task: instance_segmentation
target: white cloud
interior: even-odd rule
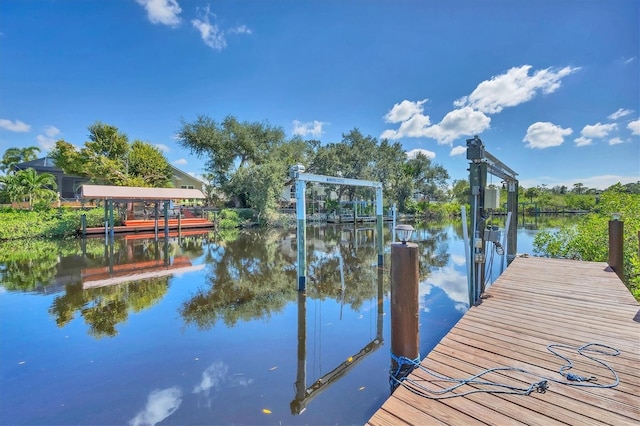
[[[409,119],[413,116],[417,114],[422,114],[423,110],[422,105],[428,100],[423,98],[423,100],[414,102],[407,100],[403,100],[402,102],[394,104],[391,110],[384,116],[385,122],[392,123],[396,123],[405,121]]]
[[[628,123],[627,128],[631,131],[632,135],[640,135],[640,119],[638,119]]]
[[[527,143],[526,147],[533,148],[538,148],[542,149],[561,145],[564,141],[564,136],[568,136],[574,132],[571,128],[564,129],[561,127],[549,122],[537,122],[529,126],[526,136],[522,140]]]
[[[14,132],[30,132],[31,126],[19,120],[12,121],[7,119],[0,119],[0,128]]]
[[[176,160],[172,162],[172,164],[177,165],[186,165],[188,163],[186,159],[182,158],[177,160]]]
[[[624,63],[625,65],[629,64],[633,62],[638,58],[635,57],[629,57],[631,58],[624,59]]]
[[[421,135],[433,138],[437,140],[439,144],[446,144],[451,142],[461,136],[478,134],[490,127],[491,119],[480,111],[476,111],[469,107],[454,110],[445,115],[441,122],[432,126],[425,128]]]
[[[293,134],[303,136],[301,137],[306,137],[307,135],[311,135],[315,137],[320,137],[323,132],[323,126],[329,123],[327,123],[315,120],[311,122],[301,122],[297,120],[292,121],[293,127]]]
[[[426,156],[426,157],[430,159],[434,159],[436,156],[435,152],[430,151],[423,149],[414,149],[407,152],[406,153],[408,159],[412,159],[416,158],[419,153],[420,153]]]
[[[419,283],[419,299],[422,306],[426,297],[423,296],[430,294],[432,286],[438,287],[442,289],[452,301],[468,306],[469,299],[466,273],[461,272],[449,266],[433,270],[430,274],[426,281]]]
[[[446,144],[451,142],[461,136],[478,134],[485,130],[489,127],[491,119],[481,112],[466,107],[461,109],[457,109],[450,112],[444,117],[440,123],[431,125],[429,117],[418,113],[413,114],[410,118],[402,122],[398,130],[386,130],[381,134],[381,138],[394,139],[399,139],[403,137],[429,137],[437,140],[439,144]]]
[[[165,152],[169,152],[170,150],[170,149],[167,145],[163,144],[155,144],[154,146],[160,150],[160,151]]]
[[[39,134],[35,137],[40,147],[45,151],[50,151],[55,145],[56,140],[56,136],[57,136],[61,133],[59,129],[53,126],[49,125],[44,127],[43,134]]]
[[[623,143],[623,141],[622,139],[618,137],[614,137],[608,141],[609,145],[615,145]]]
[[[598,122],[594,125],[585,125],[581,132],[582,136],[589,138],[602,138],[606,137],[609,133],[617,128],[617,124],[613,123],[609,124],[602,124]]]
[[[456,146],[450,151],[449,155],[452,156],[456,156],[460,155],[465,154],[467,149],[466,148],[465,146]]]
[[[205,16],[204,20],[196,19],[192,20],[192,25],[201,33],[201,37],[205,44],[215,50],[220,50],[224,49],[227,45],[226,40],[222,31],[214,24],[210,24],[208,16]]]
[[[223,49],[227,46],[226,34],[252,34],[252,31],[245,25],[241,25],[231,28],[226,31],[220,28],[217,24],[210,21],[210,17],[216,18],[215,14],[211,13],[209,6],[205,7],[200,19],[193,19],[191,22],[194,28],[196,28],[200,33],[201,37],[205,44],[215,50],[219,51]]]
[[[546,94],[552,93],[560,87],[562,78],[579,70],[579,67],[567,67],[557,70],[550,68],[539,70],[530,75],[531,64],[509,69],[506,73],[481,82],[471,94],[455,101],[454,105],[458,107],[468,106],[485,113],[491,114],[501,112],[503,108],[515,106],[530,100],[539,92]]]
[[[50,126],[45,126],[44,131],[45,135],[52,138],[60,134],[60,130],[57,128],[53,126],[49,125]]]
[[[585,146],[592,145],[593,141],[592,139],[587,138],[583,136],[577,137],[579,138],[574,139],[576,146],[580,147]]]
[[[250,29],[245,25],[241,25],[227,30],[227,33],[232,34],[252,34],[252,30]]]
[[[150,393],[145,407],[132,419],[128,422],[130,426],[153,426],[161,422],[175,412],[181,404],[182,400],[182,392],[180,388],[176,386],[162,390],[155,390]]]
[[[177,1],[178,0],[136,0],[136,2],[144,7],[147,12],[148,19],[154,24],[163,24],[171,27],[175,27],[180,24],[181,20],[179,15],[182,11]]]
[[[432,125],[429,116],[423,114],[423,104],[428,100],[414,101],[405,100],[395,104],[392,108],[384,117],[386,123],[401,123],[397,130],[388,129],[382,132],[381,138],[392,139],[399,139],[405,137],[429,137],[435,139],[441,144],[447,144],[462,136],[478,134],[490,127],[491,120],[486,114],[500,113],[505,107],[513,107],[530,100],[539,93],[548,94],[555,92],[559,87],[563,78],[579,70],[581,68],[568,66],[560,69],[550,68],[539,70],[529,75],[532,65],[510,68],[506,73],[481,82],[472,93],[459,99],[454,102],[455,109],[446,114],[440,123]]]
[[[620,108],[616,111],[607,117],[611,120],[617,120],[617,119],[628,115],[632,113],[633,111],[634,110]]]

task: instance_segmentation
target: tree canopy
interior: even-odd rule
[[[198,116],[194,122],[183,121],[178,136],[179,143],[206,162],[206,173],[210,178],[210,182],[238,206],[252,207],[261,214],[274,208],[288,178],[288,167],[299,163],[305,166],[309,173],[382,182],[386,198],[403,206],[406,200],[420,192],[426,200],[441,200],[445,198],[448,173],[443,167],[433,163],[423,153],[410,160],[399,143],[391,143],[387,140],[378,141],[374,136],[363,135],[357,127],[342,135],[342,141],[323,145],[317,140],[304,141],[299,136],[286,140],[283,129],[258,122],[241,122],[232,116],[228,116],[220,123],[206,116]],[[335,191],[340,199],[344,195],[351,199],[372,199],[374,194],[371,188],[331,185],[326,185],[326,192]]]
[[[60,168],[67,174],[87,177],[91,182],[121,186],[135,186],[164,187],[169,186],[172,173],[170,165],[161,151],[150,143],[137,140],[130,144],[127,136],[112,125],[97,122],[89,126],[89,140],[85,142],[84,147],[78,150],[74,145],[63,140],[57,141],[54,148],[49,155],[54,161],[56,166]]]
[[[6,150],[0,163],[0,169],[5,173],[11,173],[13,168],[17,164],[37,159],[37,153],[41,152],[39,147],[34,146],[30,146],[25,148],[19,148],[13,147]]]

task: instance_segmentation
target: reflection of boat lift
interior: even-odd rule
[[[306,385],[306,294],[303,292],[298,292],[298,362],[297,377],[295,385],[296,395],[290,404],[291,411],[293,415],[301,414],[305,410],[307,405],[317,396],[342,377],[367,356],[383,345],[382,328],[383,330],[383,281],[382,276],[383,272],[383,268],[378,268],[377,297],[377,318],[376,337],[356,353],[340,364],[335,368],[321,377],[308,387]],[[343,298],[344,296],[344,282],[342,280],[343,290]],[[341,272],[341,279],[343,280],[343,276]]]

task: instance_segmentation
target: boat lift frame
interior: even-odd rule
[[[487,174],[491,174],[502,179],[507,189],[507,201],[506,244],[507,263],[510,264],[516,256],[517,248],[518,185],[517,173],[487,151],[481,139],[477,136],[466,140],[467,150],[466,156],[470,162],[469,167],[470,201],[472,225],[470,239],[470,253],[467,257],[470,304],[473,305],[484,292],[485,284],[486,241],[495,241],[497,234],[486,231],[485,189],[487,185]]]
[[[305,169],[302,165],[290,166],[289,176],[295,180],[296,196],[297,239],[298,291],[304,291],[306,286],[306,277],[307,273],[306,258],[306,182],[320,183],[336,185],[343,185],[375,188],[376,192],[376,217],[378,240],[377,238],[378,264],[379,268],[383,266],[383,207],[382,184],[381,182],[354,179],[304,173]]]

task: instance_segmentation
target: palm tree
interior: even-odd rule
[[[40,152],[40,148],[36,146],[32,146],[24,148],[17,148],[13,147],[6,150],[0,162],[0,169],[4,172],[10,172],[15,165],[24,162],[34,160],[37,158],[37,153]]]
[[[49,198],[55,198],[55,190],[57,187],[56,179],[52,174],[46,173],[39,174],[32,168],[28,168],[28,169],[17,171],[16,176],[22,197],[26,197],[28,199],[29,209],[31,210],[38,198],[44,199]]]

